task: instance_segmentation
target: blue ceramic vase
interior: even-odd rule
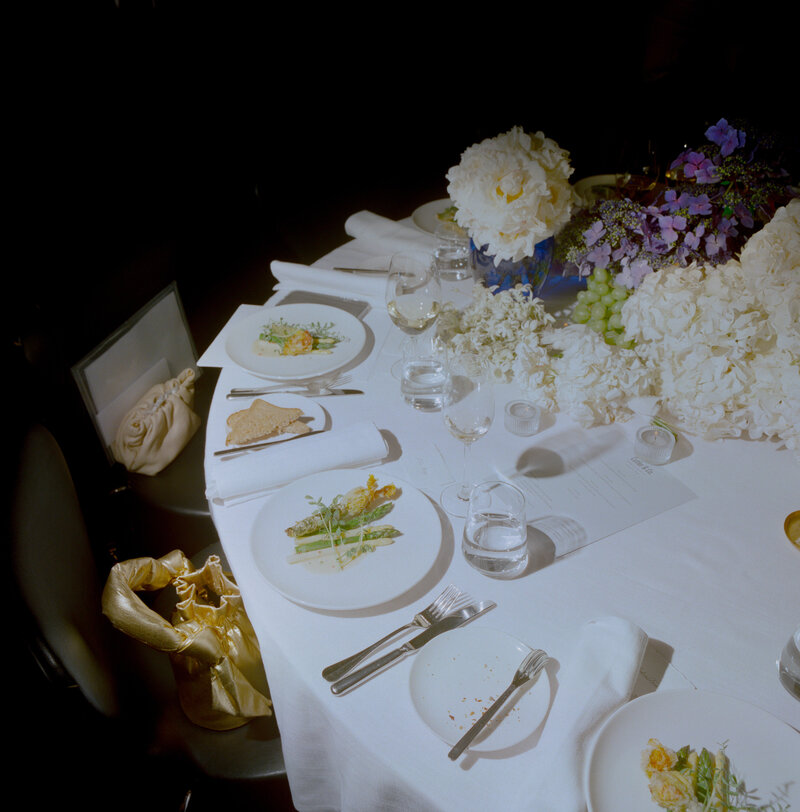
[[[471,241],[471,247],[475,280],[481,282],[488,288],[495,288],[495,293],[512,288],[519,284],[530,284],[534,295],[539,294],[547,279],[552,264],[554,247],[554,238],[550,237],[535,245],[533,256],[524,258],[518,261],[502,260],[497,261],[485,252],[486,246],[479,248]]]

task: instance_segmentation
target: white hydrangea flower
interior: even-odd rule
[[[603,337],[580,324],[556,329],[541,300],[529,300],[523,287],[495,294],[476,284],[472,304],[462,313],[452,311],[441,315],[438,330],[453,351],[474,351],[488,362],[496,381],[516,381],[543,409],[563,411],[585,426],[627,419],[632,413],[632,401],[647,399],[683,429],[710,439],[742,437],[779,440],[800,459],[800,198],[778,211],[772,221],[749,240],[738,259],[716,267],[669,267],[649,275],[623,306],[622,319],[626,335],[637,343],[632,351],[606,344]]]
[[[748,242],[738,259],[712,268],[667,268],[648,276],[623,308],[622,319],[627,335],[637,341],[637,350],[658,377],[655,384],[664,407],[687,429],[711,439],[728,437],[777,438],[789,448],[800,453],[800,200],[794,200]]]
[[[573,171],[569,163],[569,154],[541,132],[530,134],[515,126],[507,133],[483,141],[468,148],[462,155],[460,163],[447,172],[449,197],[457,207],[456,219],[459,225],[466,229],[478,247],[486,246],[487,253],[499,260],[517,261],[534,255],[534,246],[554,234],[569,220],[575,196],[568,180]]]

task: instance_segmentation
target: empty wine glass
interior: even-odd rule
[[[461,482],[449,485],[442,491],[440,499],[443,508],[453,516],[466,516],[472,484],[469,474],[470,450],[473,443],[488,432],[494,419],[495,397],[488,370],[484,362],[475,356],[461,355],[452,359],[449,365],[449,386],[443,410],[444,423],[450,433],[464,444],[463,466]]]
[[[385,294],[385,301],[388,314],[395,325],[408,336],[407,342],[414,344],[420,342],[420,337],[435,321],[441,309],[441,286],[435,272],[435,267],[432,256],[422,253],[399,253],[392,256],[388,273]],[[402,361],[397,361],[392,368],[392,373],[396,378],[401,379]],[[405,347],[406,354],[413,354],[409,347]]]

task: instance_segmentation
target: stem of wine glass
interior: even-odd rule
[[[467,501],[469,500],[471,486],[468,477],[468,472],[470,455],[471,443],[464,443],[463,463],[462,474],[462,483],[457,495],[460,500]]]

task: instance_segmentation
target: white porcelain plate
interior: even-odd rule
[[[749,790],[758,790],[761,804],[772,800],[772,793],[785,789],[789,791],[785,799],[794,808],[800,804],[800,733],[764,711],[738,699],[704,691],[674,690],[646,694],[624,705],[605,722],[594,743],[587,765],[584,783],[589,812],[619,812],[622,808],[656,812],[659,808],[650,798],[647,778],[641,768],[641,754],[650,738],[656,738],[664,745],[674,750],[687,745],[699,752],[703,747],[714,753],[725,742],[733,773],[746,783]]]
[[[275,393],[262,395],[250,398],[240,398],[235,400],[225,401],[227,408],[225,419],[210,422],[206,441],[208,447],[214,450],[233,449],[235,445],[225,445],[228,434],[227,417],[235,412],[247,409],[257,398],[282,408],[298,408],[303,412],[300,421],[306,423],[312,431],[323,430],[327,419],[324,410],[315,400],[300,395],[287,393]],[[260,442],[273,442],[285,439],[293,435],[285,434],[277,434]]]
[[[280,381],[301,380],[319,376],[341,368],[357,356],[366,343],[366,330],[361,321],[340,308],[314,304],[290,304],[264,308],[234,324],[228,336],[225,346],[228,356],[242,368],[258,376]],[[263,326],[267,323],[279,319],[303,327],[317,323],[331,325],[331,331],[342,338],[329,353],[315,353],[293,356],[276,356],[262,355],[257,352],[257,341]]]
[[[412,215],[412,220],[419,229],[430,234],[435,234],[437,225],[441,222],[437,215],[454,204],[448,198],[440,200],[432,201],[417,208]]]
[[[306,498],[321,499],[327,504],[337,495],[366,484],[370,470],[342,469],[318,473],[298,480],[277,491],[261,509],[254,523],[251,540],[252,551],[256,565],[266,580],[284,596],[301,605],[325,610],[350,610],[371,607],[394,599],[421,581],[434,564],[442,543],[441,523],[432,502],[415,487],[399,479],[376,473],[379,488],[393,482],[401,492],[392,509],[379,523],[393,525],[400,533],[394,543],[358,557],[342,569],[330,565],[289,563],[287,557],[294,552],[293,539],[285,533],[285,529],[316,510]]]
[[[410,690],[413,704],[423,720],[447,744],[454,745],[510,683],[518,667],[532,648],[501,631],[475,624],[440,635],[433,639],[415,655],[410,676]],[[546,716],[550,701],[550,683],[546,668],[536,681],[518,689],[468,748],[476,752],[495,752],[516,746],[537,733]]]

